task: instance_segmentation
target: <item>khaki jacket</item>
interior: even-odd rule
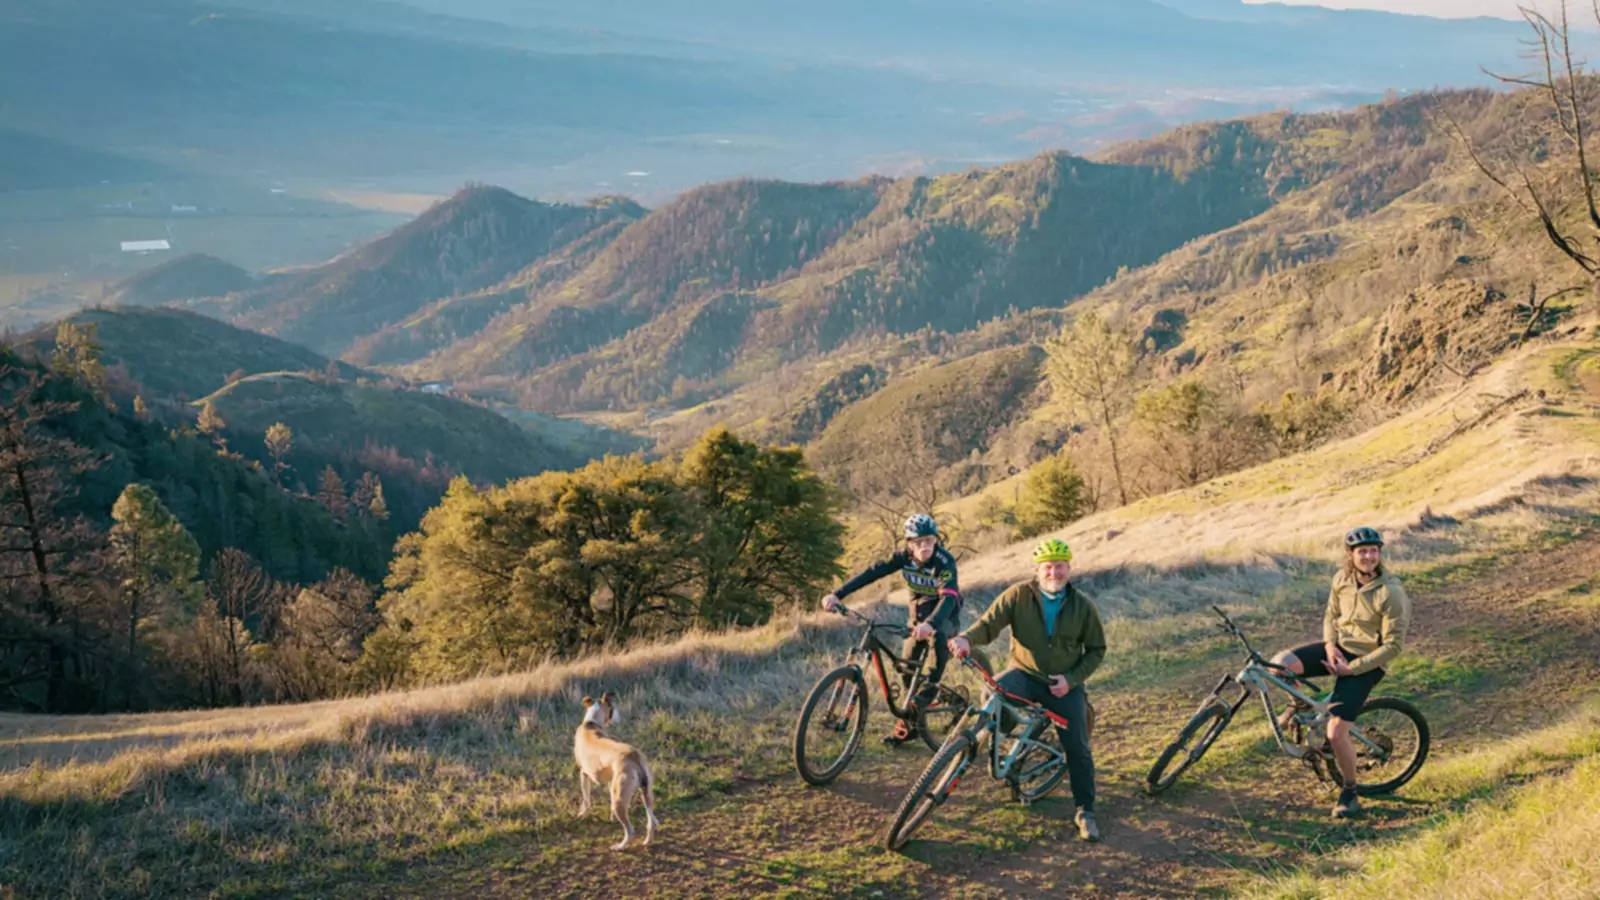
[[[1360,655],[1350,661],[1352,673],[1358,674],[1385,667],[1401,653],[1411,617],[1410,600],[1396,577],[1383,575],[1364,586],[1358,586],[1354,578],[1341,570],[1333,578],[1323,625],[1323,643],[1335,643],[1349,653]]]

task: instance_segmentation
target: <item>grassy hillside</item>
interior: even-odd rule
[[[989,450],[1002,428],[1022,419],[1039,400],[1036,391],[1042,379],[1043,351],[1027,346],[990,351],[940,366],[906,372],[866,399],[850,405],[834,416],[810,448],[809,457],[822,470],[842,479],[859,479],[865,482],[893,481],[909,459],[928,469],[913,476],[917,480],[935,480],[938,471]]]
[[[1485,861],[1580,887],[1587,846],[1572,839],[1588,826],[1596,725],[1588,684],[1600,675],[1593,575],[1600,563],[1600,495],[1595,464],[1600,404],[1587,376],[1600,344],[1589,337],[1525,351],[1468,386],[1360,438],[1088,521],[1065,533],[1078,550],[1078,578],[1106,615],[1112,651],[1091,684],[1102,721],[1096,736],[1104,845],[1076,845],[1064,792],[1024,809],[982,778],[969,779],[903,855],[884,855],[876,842],[903,788],[928,758],[924,750],[868,747],[835,788],[806,790],[789,771],[785,742],[805,689],[855,636],[840,622],[811,615],[743,634],[706,637],[461,685],[300,707],[96,718],[0,716],[8,772],[0,776],[0,822],[20,851],[0,859],[0,879],[26,893],[65,892],[85,896],[216,892],[242,896],[338,891],[372,895],[587,896],[624,872],[639,894],[966,896],[1081,893],[1136,897],[1256,890],[1287,896],[1477,890]],[[1298,765],[1269,753],[1261,714],[1248,710],[1175,790],[1154,801],[1139,792],[1143,771],[1200,697],[1238,657],[1202,609],[1223,602],[1263,646],[1279,646],[1315,633],[1338,534],[1352,520],[1382,525],[1390,536],[1390,560],[1414,598],[1413,640],[1381,690],[1417,701],[1433,724],[1434,754],[1416,782],[1350,824],[1327,819],[1331,796]],[[577,698],[607,688],[623,696],[622,735],[651,755],[663,825],[656,847],[591,864],[618,829],[600,818],[576,822],[570,756]],[[979,604],[1025,568],[1016,549],[963,562],[963,580]],[[1450,436],[1481,398],[1514,385],[1546,394]],[[67,867],[45,850],[71,846]]]

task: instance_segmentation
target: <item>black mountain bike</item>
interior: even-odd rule
[[[794,761],[801,779],[814,786],[825,786],[842,774],[861,745],[868,715],[868,691],[862,667],[870,661],[890,713],[908,723],[930,749],[938,749],[949,730],[969,708],[969,698],[964,688],[944,683],[929,688],[923,669],[933,640],[919,642],[908,658],[901,658],[888,640],[909,636],[908,627],[870,619],[840,604],[835,607],[839,614],[854,617],[866,625],[860,641],[850,654],[853,660],[823,676],[811,691],[798,718],[794,738]],[[909,686],[902,688],[904,677],[910,676]],[[918,702],[918,693],[930,695]]]
[[[1306,762],[1320,780],[1339,783],[1339,769],[1325,735],[1330,703],[1309,697],[1320,692],[1316,684],[1263,658],[1251,645],[1244,633],[1216,606],[1211,607],[1222,620],[1220,627],[1243,645],[1247,656],[1246,666],[1236,675],[1225,675],[1172,742],[1160,755],[1147,776],[1147,792],[1156,795],[1171,786],[1180,774],[1202,758],[1252,693],[1259,694],[1277,745],[1284,754]],[[1392,792],[1410,781],[1424,764],[1429,751],[1430,729],[1421,712],[1412,703],[1393,697],[1368,698],[1349,731],[1357,752],[1359,795],[1377,795]],[[1270,694],[1273,689],[1287,694],[1297,708],[1287,732],[1280,725]],[[1239,692],[1231,702],[1223,697],[1225,690]]]

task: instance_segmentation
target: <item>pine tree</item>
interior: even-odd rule
[[[44,399],[45,378],[38,371],[0,367],[5,396],[0,402],[0,573],[10,585],[0,609],[17,654],[6,657],[1,675],[14,697],[18,687],[43,682],[42,711],[66,711],[72,664],[83,656],[90,636],[79,614],[91,597],[99,540],[87,523],[62,509],[80,477],[100,463],[86,448],[70,440],[51,436],[46,424],[77,411],[78,403]]]
[[[212,401],[206,400],[203,404],[196,425],[197,430],[211,439],[217,446],[220,451],[226,451],[226,440],[223,433],[227,427],[227,423],[217,411]]]
[[[109,537],[113,565],[119,578],[118,591],[124,630],[125,651],[122,687],[125,702],[131,706],[139,683],[141,629],[163,620],[172,621],[191,616],[198,610],[204,588],[198,580],[200,549],[192,534],[169,512],[149,485],[128,484],[112,509],[113,524]]]
[[[289,427],[282,422],[278,422],[271,426],[265,433],[265,444],[274,461],[272,474],[275,482],[281,486],[283,474],[289,467],[285,459],[292,449],[293,443],[293,434]]]
[[[349,502],[344,481],[331,464],[325,467],[319,479],[319,490],[315,498],[339,521],[344,521],[349,512]]]

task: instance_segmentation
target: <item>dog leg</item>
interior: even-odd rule
[[[640,792],[643,804],[647,814],[646,831],[643,843],[649,845],[659,824],[653,809],[653,779],[648,770],[644,774],[642,788]]]
[[[621,823],[623,830],[623,839],[611,848],[614,850],[623,850],[634,836],[629,817],[628,805],[632,797],[634,785],[632,778],[619,774],[611,783],[612,817]]]
[[[592,805],[590,780],[585,772],[580,769],[581,801],[581,805],[576,817],[580,818],[585,817],[589,812]]]

